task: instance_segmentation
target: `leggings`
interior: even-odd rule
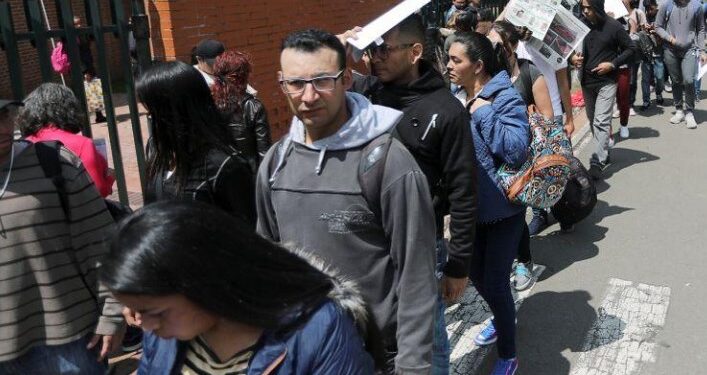
[[[627,126],[628,122],[631,105],[630,101],[631,79],[631,70],[630,66],[625,68],[619,68],[618,76],[616,100],[620,115],[620,126]]]
[[[524,211],[496,222],[485,224],[477,224],[476,228],[475,249],[471,259],[470,278],[478,292],[490,307],[494,316],[494,323],[498,336],[497,346],[499,358],[508,359],[516,357],[515,336],[515,306],[511,290],[509,277],[514,259],[517,253],[525,219]]]

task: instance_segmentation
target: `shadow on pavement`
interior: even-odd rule
[[[610,150],[611,163],[603,174],[604,180],[610,179],[614,174],[628,167],[641,163],[651,162],[659,159],[659,157],[655,155],[641,151],[617,147],[615,147]],[[602,190],[599,188],[606,184],[598,182],[597,187],[598,194],[603,192],[607,189]]]
[[[656,138],[660,136],[660,132],[650,127],[632,127],[629,123],[630,137],[627,139],[623,139],[620,137],[615,137],[616,145],[626,141],[634,140],[639,139]]]
[[[596,312],[588,302],[593,298],[587,291],[577,290],[569,292],[554,292],[550,291],[534,294],[528,297],[520,308],[518,314],[519,318],[518,331],[519,343],[518,347],[519,367],[518,373],[527,374],[547,374],[560,375],[569,374],[571,369],[570,361],[562,354],[567,350],[576,353],[590,350],[595,348],[584,346],[585,338],[592,334],[593,326],[598,317]],[[605,345],[617,340],[624,336],[622,331],[618,336],[613,336],[608,340],[602,340],[600,344]],[[613,316],[604,316],[602,320],[620,318]],[[623,326],[620,321],[616,326]]]
[[[590,216],[577,224],[574,232],[565,235],[558,230],[545,235],[531,237],[531,248],[534,263],[545,265],[547,268],[539,278],[539,282],[545,280],[567,268],[576,262],[592,258],[598,255],[599,249],[596,243],[605,238],[608,228],[598,225],[606,217],[617,215],[633,209],[628,207],[611,206],[605,201],[599,200]]]

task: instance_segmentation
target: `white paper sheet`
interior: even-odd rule
[[[697,79],[701,79],[707,72],[707,64],[703,65],[700,65],[699,70],[697,75]]]
[[[347,42],[359,50],[363,50],[403,20],[418,10],[432,0],[405,0],[371,22],[364,27],[357,35],[357,39],[348,38]]]
[[[613,18],[618,19],[627,15],[628,15],[628,11],[626,7],[621,0],[605,0],[604,9],[606,13],[613,13]]]
[[[539,39],[543,39],[555,16],[558,5],[555,0],[512,0],[506,5],[505,18],[510,22],[517,26],[526,26],[529,30],[533,32],[533,36]]]
[[[589,32],[589,28],[580,20],[575,17],[572,13],[562,7],[558,7],[557,12],[544,38],[539,39],[534,36],[527,45],[532,48],[538,51],[549,64],[557,69],[567,58],[574,50],[581,46],[583,40]]]

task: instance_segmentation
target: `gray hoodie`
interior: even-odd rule
[[[664,40],[669,43],[664,43],[665,48],[670,48],[681,56],[687,51],[694,48],[704,51],[705,34],[704,15],[701,2],[694,0],[667,0],[660,5],[656,18],[656,33]],[[676,41],[675,46],[671,46],[669,40],[674,36]],[[672,7],[668,18],[666,21],[666,14],[672,2]]]
[[[392,130],[403,113],[389,108],[373,105],[362,95],[347,92],[347,104],[351,117],[336,134],[308,145],[304,141],[304,124],[294,117],[288,136],[281,140],[284,151],[271,171],[271,159],[277,155],[276,147],[272,147],[261,164],[256,184],[256,200],[258,216],[257,231],[265,237],[313,252],[357,283],[377,325],[381,330],[387,347],[397,345],[396,370],[406,373],[429,374],[433,339],[433,321],[437,291],[434,273],[435,259],[435,226],[433,209],[426,179],[413,158],[402,144],[393,139],[386,161],[382,182],[380,218],[369,208],[358,181],[358,169],[363,147],[377,137]]]

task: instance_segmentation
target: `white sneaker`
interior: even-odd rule
[[[608,144],[608,148],[613,148],[615,143],[613,138],[614,137],[610,138]]]
[[[629,137],[629,130],[627,126],[621,126],[620,129],[620,134],[621,138],[625,139]]]
[[[697,124],[693,113],[691,112],[687,112],[685,115],[686,127],[689,129],[693,129],[697,128]]]
[[[620,111],[617,109],[615,109],[612,115],[612,118],[619,118],[620,116]]]
[[[670,122],[673,124],[678,124],[682,122],[685,118],[685,114],[682,109],[678,109],[672,117],[671,116]]]
[[[635,108],[630,108],[629,115],[631,116],[635,116],[636,114],[635,110],[633,109]]]
[[[671,93],[673,91],[672,87],[673,86],[669,84],[665,84],[664,89],[666,92]]]

